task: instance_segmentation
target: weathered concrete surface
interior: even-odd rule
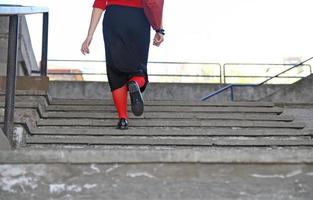
[[[44,76],[18,76],[16,80],[16,89],[19,90],[39,90],[47,92],[48,90],[49,78]],[[0,90],[5,90],[6,86],[6,76],[0,76]]]
[[[11,150],[11,146],[9,141],[6,136],[3,132],[0,126],[0,151],[2,151]]]
[[[309,106],[311,107],[303,108],[299,108],[285,107],[284,112],[287,115],[291,115],[295,117],[295,122],[300,122],[300,121],[306,124],[305,130],[306,129],[308,129],[313,130],[313,106]]]
[[[257,87],[235,87],[235,96],[234,97],[236,101],[259,101],[296,102],[306,103],[313,102],[313,89],[312,87],[313,75],[312,75],[292,85],[265,85]],[[213,84],[171,83],[150,83],[144,94],[144,98],[147,100],[196,100],[200,101],[201,98],[221,88],[226,85]],[[108,83],[104,82],[81,82],[59,81],[51,81],[49,87],[49,92],[53,98],[78,99],[111,99],[111,95]],[[208,101],[213,102],[230,101],[230,91],[227,91],[212,98]]]
[[[25,17],[22,16],[20,19],[20,26],[19,47],[18,54],[19,56],[17,72],[17,74],[21,76],[27,74],[25,75],[31,74],[32,69],[33,70],[38,70],[38,65],[34,54],[26,21]],[[6,73],[7,59],[8,37],[9,22],[8,17],[4,16],[0,16],[0,71],[0,75],[5,75]]]
[[[113,129],[110,127],[68,127],[51,126],[47,127],[45,126],[43,127],[28,127],[32,135],[43,135],[50,136],[48,135],[71,136],[139,136],[146,137],[157,136],[162,137],[171,136],[173,137],[178,136],[182,136],[189,137],[187,136],[200,137],[209,137],[236,136],[241,137],[239,136],[255,137],[260,136],[264,137],[277,136],[288,136],[292,137],[303,136],[309,136],[313,137],[313,129],[302,130],[304,129],[273,129],[269,128],[267,129],[263,128],[263,129],[248,128],[244,129],[228,128],[212,128],[190,127],[155,127],[151,128],[139,127],[131,127],[126,131],[121,131],[117,129]]]
[[[112,199],[135,200],[156,200],[160,199],[167,200],[205,200],[209,199],[220,200],[231,200],[235,199],[248,200],[284,200],[288,199],[305,200],[313,200],[313,165],[223,165],[213,164],[209,165],[203,164],[161,164],[117,164],[101,165],[97,164],[79,165],[60,165],[56,164],[48,165],[0,165],[0,200],[10,199],[21,200],[45,199],[62,200],[84,200],[88,199],[99,200]]]
[[[154,112],[147,112],[142,115],[143,116],[137,117],[133,115],[128,116],[132,119],[138,118],[149,119],[173,119],[177,118],[182,119],[200,119],[223,120],[228,119],[239,120],[256,121],[260,120],[267,121],[293,121],[294,117],[290,116],[282,115],[277,116],[269,114],[253,114],[244,113],[246,114],[236,113],[212,113],[208,112],[204,113],[176,113]],[[87,112],[45,112],[49,118],[60,118],[64,119],[68,118],[77,119],[81,118],[86,119],[113,119],[116,117],[116,113]]]
[[[296,122],[298,123],[290,122],[286,122],[264,121],[252,121],[230,120],[217,120],[187,119],[156,119],[152,120],[144,119],[135,119],[128,124],[133,127],[201,127],[214,128],[223,127],[230,128],[234,127],[241,128],[290,128],[301,129],[305,127],[305,123]],[[115,127],[116,119],[93,120],[83,119],[48,119],[44,120],[38,120],[37,123],[38,126],[62,126],[81,127],[85,126],[94,127]]]
[[[0,68],[0,74],[5,74],[6,72],[7,55],[8,37],[8,32],[9,22],[8,17],[4,17],[0,16]]]
[[[53,98],[75,99],[112,99],[111,93],[110,90],[108,83],[100,82],[86,82],[58,81],[50,81],[49,84],[49,88],[48,92],[51,96]]]
[[[313,74],[309,76],[285,88],[261,100],[269,101],[284,102],[294,102],[313,103]]]
[[[234,101],[222,102],[217,102],[197,101],[193,101],[183,100],[185,101],[179,100],[170,100],[172,101],[166,100],[162,100],[156,101],[150,100],[152,101],[145,101],[145,105],[148,106],[188,106],[201,107],[205,106],[212,107],[273,107],[275,104],[271,102],[254,102],[246,101],[238,102]],[[91,99],[93,100],[87,99],[55,99],[54,97],[54,99],[50,101],[50,105],[74,105],[95,106],[101,106],[114,105],[112,100],[110,99],[100,100],[102,99]]]
[[[167,100],[200,101],[200,99],[210,93],[215,91],[224,86],[224,85],[209,84],[175,83],[150,83],[144,93],[144,100]],[[57,81],[50,81],[49,84],[49,93],[53,98],[76,99],[111,99],[111,93],[107,82],[101,82]],[[258,88],[245,87],[236,89],[236,101],[249,101],[254,100],[265,97],[285,87],[284,85],[265,85]],[[210,100],[210,102],[221,102],[230,101],[230,92],[226,91],[225,93],[218,95]]]
[[[181,112],[186,113],[194,112],[196,113],[200,112],[204,113],[208,112],[215,113],[258,113],[271,113],[280,114],[284,111],[283,110],[282,108],[274,107],[247,107],[243,106],[241,107],[219,106],[213,107],[215,106],[201,106],[203,107],[197,106],[199,107],[191,106],[175,106],[171,105],[167,106],[163,105],[165,106],[145,106],[145,112],[172,112],[177,113]],[[98,105],[92,106],[77,105],[73,106],[69,105],[64,106],[60,105],[52,105],[47,107],[46,111],[100,111],[98,112],[104,111],[108,112],[109,111],[115,112],[116,110],[114,106],[96,106]]]
[[[39,90],[17,90],[16,93],[17,96],[45,96],[47,95],[45,91]],[[5,91],[1,90],[0,93],[1,96],[5,95]]]
[[[284,164],[313,164],[313,153],[312,148],[294,147],[271,147],[263,148],[252,147],[248,148],[240,147],[227,147],[222,148],[212,147],[200,147],[192,148],[175,146],[169,147],[159,147],[145,146],[141,147],[121,146],[105,146],[101,147],[85,146],[80,146],[66,145],[64,146],[53,146],[49,149],[42,149],[39,147],[28,147],[30,148],[11,151],[0,151],[0,164],[80,164],[97,163],[102,164],[121,163],[125,164],[134,163],[138,164],[143,163],[202,163],[211,164],[216,163],[225,164],[229,163],[236,164]]]
[[[52,144],[61,145],[66,145],[70,144],[77,145],[113,145],[136,146],[162,146],[176,147],[180,146],[195,147],[270,147],[274,146],[278,147],[293,146],[291,147],[298,146],[313,147],[313,140],[309,137],[299,137],[295,138],[289,137],[260,137],[256,138],[252,137],[237,137],[233,138],[225,137],[194,137],[190,136],[186,137],[135,137],[131,136],[125,137],[105,136],[99,137],[87,136],[72,136],[66,137],[57,136],[59,137],[47,136],[34,136],[26,139],[27,144],[43,144],[48,146]]]

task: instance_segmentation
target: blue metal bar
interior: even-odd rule
[[[43,14],[43,20],[42,37],[42,48],[41,61],[41,65],[40,69],[42,77],[43,76],[47,76],[47,71],[48,53],[48,29],[49,23],[48,25],[49,19],[49,14],[50,13],[46,12],[44,13]]]
[[[18,46],[19,24],[19,16],[17,15],[13,15],[9,17],[9,35],[8,48],[7,67],[6,90],[5,101],[5,105],[4,128],[4,132],[8,138],[12,145],[13,145],[13,136],[14,120],[15,100],[16,80],[16,76],[18,60]]]
[[[234,101],[234,85],[232,85],[231,89],[230,87],[231,93],[231,101]]]
[[[202,98],[201,101],[204,101],[222,92],[223,92],[228,89],[234,86],[232,85],[234,84],[228,84],[230,85],[225,85],[227,86],[223,87],[216,91]]]

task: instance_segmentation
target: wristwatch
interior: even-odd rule
[[[163,29],[156,29],[155,32],[157,33],[161,33],[159,34],[165,35],[165,30]]]

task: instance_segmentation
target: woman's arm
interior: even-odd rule
[[[156,32],[153,40],[153,45],[157,46],[158,48],[164,40],[164,35],[160,33]],[[161,29],[163,29],[163,20],[161,24]]]
[[[85,56],[85,54],[89,54],[89,46],[92,40],[94,33],[102,15],[103,11],[103,9],[95,8],[93,8],[92,14],[89,27],[88,34],[86,38],[81,47],[81,51]]]

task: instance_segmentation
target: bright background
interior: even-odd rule
[[[165,41],[160,48],[151,47],[149,60],[159,62],[194,62],[217,63],[296,63],[313,56],[313,29],[312,25],[313,11],[313,0],[191,0],[165,0],[164,25],[166,32]],[[4,3],[41,6],[46,6],[50,8],[49,52],[49,59],[82,60],[105,60],[104,48],[100,23],[95,34],[91,47],[91,55],[83,56],[80,52],[80,47],[87,34],[92,7],[93,0],[0,0],[0,4]],[[201,65],[198,71],[189,66],[185,67],[185,73],[181,70],[184,66],[150,66],[150,71],[159,70],[154,73],[162,73],[162,69],[167,73],[186,74],[194,72],[198,74],[208,74],[217,73],[218,68],[204,69]],[[41,34],[41,15],[28,16],[32,40],[36,55],[40,56]],[[103,63],[88,65],[84,63],[72,63],[67,68],[79,66],[84,72],[92,71],[100,73],[104,70]],[[250,68],[237,73],[262,73],[272,76],[267,69],[263,69],[259,72],[254,71]],[[66,65],[60,62],[61,67]]]
[[[313,30],[311,20],[313,16],[313,0],[220,0],[216,1],[206,0],[166,0],[165,7],[164,25],[166,30],[166,40],[161,48],[151,48],[150,61],[184,61],[207,62],[283,62],[290,57],[298,57],[305,58],[313,55]],[[103,44],[100,25],[98,28],[91,49],[92,53],[87,56],[82,56],[79,50],[87,32],[93,0],[0,0],[0,4],[5,3],[28,5],[45,6],[50,7],[50,16],[49,59],[91,59],[104,60]],[[40,24],[33,20],[30,26],[33,38],[40,37]],[[40,40],[33,40],[35,47],[40,46]]]

